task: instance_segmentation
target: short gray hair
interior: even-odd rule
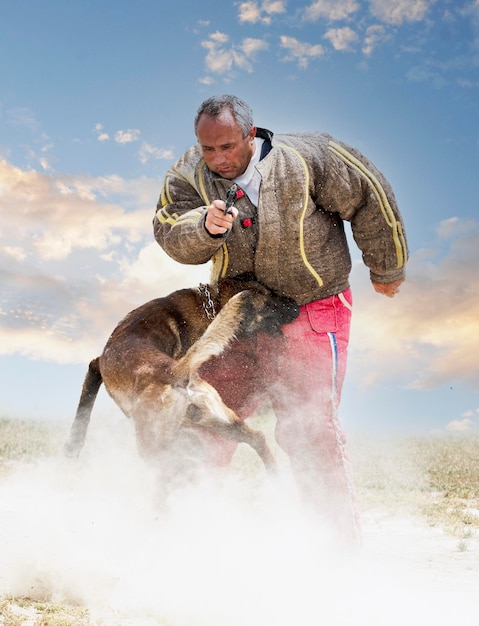
[[[200,117],[204,114],[214,118],[218,117],[225,109],[229,109],[235,120],[242,131],[244,138],[248,135],[254,125],[252,109],[248,104],[236,96],[232,95],[222,95],[218,96],[213,96],[204,101],[198,109],[194,123],[195,135]]]

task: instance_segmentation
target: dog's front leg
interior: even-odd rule
[[[268,471],[276,470],[276,461],[267,443],[264,433],[253,429],[241,420],[234,411],[225,405],[216,389],[197,375],[190,379],[187,389],[190,404],[195,406],[195,410],[189,410],[185,413],[194,423],[206,429],[227,439],[250,445],[260,457]]]
[[[277,462],[267,442],[263,432],[253,429],[235,415],[235,419],[232,423],[220,426],[218,432],[226,438],[236,441],[246,443],[255,450],[263,462],[268,472],[274,473],[277,469]]]

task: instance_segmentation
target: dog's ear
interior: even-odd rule
[[[282,326],[291,322],[299,316],[299,307],[295,301],[289,297],[279,296],[275,294],[270,294],[267,303],[263,312],[262,330],[272,336],[278,336],[282,335]]]
[[[299,313],[299,306],[295,300],[291,298],[283,296],[276,296],[277,310],[279,317],[283,319],[283,324],[291,322],[298,317]]]

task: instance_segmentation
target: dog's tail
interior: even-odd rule
[[[84,444],[91,414],[98,392],[103,381],[99,364],[100,358],[98,357],[90,362],[87,373],[85,377],[77,410],[71,429],[69,438],[64,447],[64,454],[68,457],[78,457]]]
[[[203,335],[191,346],[184,356],[177,360],[172,366],[173,373],[178,380],[187,381],[192,373],[197,372],[201,366],[211,358],[221,354],[241,330],[244,322],[245,308],[250,298],[250,293],[246,290],[232,296],[207,328]]]

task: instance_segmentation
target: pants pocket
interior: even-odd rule
[[[315,301],[305,305],[305,307],[311,329],[315,332],[319,333],[338,332],[338,326],[345,323],[349,324],[352,311],[352,297],[351,290],[347,289],[339,294],[320,300]]]
[[[336,295],[322,300],[315,301],[305,305],[310,325],[313,331],[320,333],[336,332],[338,327],[338,320],[336,304]]]

